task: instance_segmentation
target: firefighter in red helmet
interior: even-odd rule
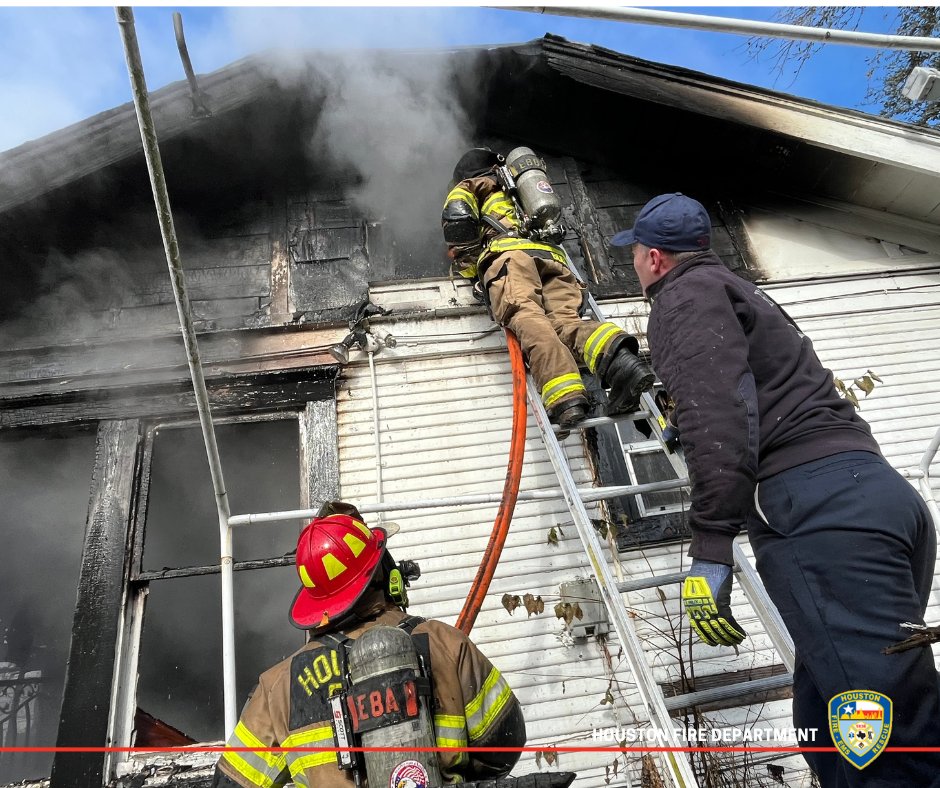
[[[326,504],[300,535],[295,562],[301,585],[290,610],[290,623],[311,633],[309,643],[262,675],[226,745],[232,748],[292,748],[284,752],[226,750],[216,768],[213,787],[294,785],[321,788],[347,788],[360,783],[373,762],[344,764],[345,733],[370,728],[372,745],[404,717],[410,730],[426,719],[431,747],[522,747],[527,739],[520,705],[502,675],[463,633],[443,623],[405,615],[407,581],[420,573],[412,562],[395,563],[385,545],[392,528],[369,528],[355,506],[337,501]],[[428,785],[504,777],[518,760],[518,752],[466,752],[425,753],[430,762],[410,753],[390,772],[396,780]],[[390,628],[413,647],[422,671],[413,671],[409,696],[407,672],[397,671],[395,684],[384,676],[365,678],[366,684],[350,686],[357,646]],[[343,730],[334,723],[336,709],[352,709],[351,726]],[[374,703],[362,702],[365,697],[378,698],[379,714]],[[360,686],[366,686],[357,705],[355,693]],[[402,710],[416,708],[412,720]]]
[[[547,237],[538,237],[524,225],[511,194],[507,194],[496,173],[504,158],[488,148],[474,148],[465,153],[454,168],[452,187],[445,200],[442,216],[443,235],[458,274],[481,282],[495,321],[512,330],[519,340],[551,421],[564,429],[576,425],[588,415],[588,401],[579,370],[579,361],[610,390],[608,413],[636,411],[641,393],[651,388],[655,378],[651,370],[637,355],[638,341],[615,324],[580,318],[583,289],[567,266],[567,257],[558,243],[565,230],[558,221]],[[507,156],[507,168],[520,176],[528,172],[532,185],[530,192],[541,208],[553,205],[558,220],[562,208],[544,172],[545,163],[528,148],[517,148]]]

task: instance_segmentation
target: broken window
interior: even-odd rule
[[[95,449],[95,434],[75,433],[65,437],[5,436],[0,442],[0,524],[5,539],[0,557],[0,746],[5,748],[55,746],[73,621]],[[52,753],[13,753],[0,751],[0,784],[47,776],[51,772]]]
[[[689,535],[686,518],[689,502],[688,489],[671,489],[667,490],[639,493],[631,497],[628,528],[620,529],[618,543],[621,550],[648,544],[675,540]],[[622,451],[628,477],[627,483],[633,485],[678,479],[677,475],[659,441],[654,437],[648,438],[638,431],[634,421],[621,421],[615,425]]]
[[[139,656],[138,717],[146,715],[198,742],[223,738],[220,578],[218,571],[220,544],[217,510],[202,435],[199,427],[164,427],[152,430],[148,441],[150,474],[146,484],[146,527],[136,549],[142,553],[141,589],[148,588]],[[260,562],[263,568],[234,573],[237,704],[242,705],[262,672],[303,645],[304,634],[288,625],[287,610],[299,584],[290,553],[295,549],[300,523],[296,521],[237,527],[233,537],[236,571],[245,562]],[[245,421],[215,426],[232,515],[300,508],[299,431],[295,413],[279,421]],[[138,745],[145,734],[138,725]]]

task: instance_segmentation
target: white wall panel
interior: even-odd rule
[[[628,674],[614,709],[601,704],[609,683],[602,652],[596,643],[574,644],[562,635],[563,625],[552,612],[562,582],[588,575],[587,563],[565,504],[558,501],[520,501],[486,602],[471,636],[505,674],[524,706],[530,745],[592,746],[591,729],[625,723],[638,702]],[[478,350],[465,344],[442,342],[440,346],[376,356],[376,367],[384,499],[410,500],[502,491],[508,458],[512,415],[509,364],[505,349]],[[396,557],[418,559],[424,573],[411,592],[414,612],[454,623],[465,599],[491,531],[498,504],[389,513],[402,529],[391,544]],[[337,399],[342,496],[357,503],[376,500],[376,464],[369,365],[357,362],[346,367],[340,381]],[[522,491],[558,486],[532,418],[528,421]],[[579,770],[579,787],[605,786],[605,766],[614,761],[616,753],[563,754],[554,768]],[[500,604],[503,593],[542,595],[547,612],[529,618],[521,607],[511,615]],[[578,485],[590,486],[593,480],[577,435],[564,442]],[[448,322],[444,319],[413,327],[413,331],[446,336]],[[516,773],[536,771],[534,756],[526,754]],[[558,525],[561,530],[557,547],[547,544],[548,531]],[[613,641],[608,647],[615,656],[618,647]],[[480,330],[488,325],[481,317]]]
[[[572,644],[551,612],[561,582],[589,574],[578,538],[562,500],[520,501],[490,592],[472,636],[508,677],[524,705],[531,745],[598,746],[591,736],[593,727],[645,725],[635,686],[615,639],[608,644],[609,664],[617,674],[614,706],[600,703],[611,680],[607,660],[596,643]],[[498,334],[470,344],[459,337],[484,332],[488,322],[461,315],[460,332],[448,340],[448,317],[410,325],[413,343],[375,356],[384,499],[409,500],[501,491],[508,457],[511,420],[511,387],[508,361]],[[814,341],[819,357],[846,383],[872,369],[884,380],[862,403],[861,414],[869,420],[887,458],[901,471],[916,466],[940,422],[940,293],[940,283],[934,273],[769,286],[769,290]],[[453,624],[462,605],[490,533],[497,504],[389,513],[403,528],[392,544],[396,556],[417,559],[425,572],[411,593],[415,611]],[[780,661],[738,586],[732,596],[737,617],[751,635],[738,650],[708,647],[692,640],[680,607],[678,585],[633,593],[626,601],[658,682],[771,666]],[[369,366],[356,358],[341,375],[337,399],[342,494],[348,501],[376,501],[376,465]],[[579,787],[639,783],[639,755],[620,756],[617,777],[605,771],[618,756],[612,753],[563,754],[555,767],[580,771]],[[627,579],[681,571],[688,563],[684,545],[662,545],[622,555],[620,570]],[[713,725],[791,728],[789,700],[708,714]],[[522,490],[552,487],[556,481],[532,418],[528,421]],[[766,779],[766,762],[784,765],[787,785],[810,785],[800,757],[753,754],[749,774]],[[635,300],[605,304],[605,311],[626,327],[643,336],[648,305]],[[547,613],[529,618],[521,607],[511,617],[499,602],[503,594],[542,594]],[[564,442],[578,483],[588,487],[593,479],[578,436]],[[936,587],[927,620],[940,621],[940,586]],[[559,545],[547,545],[548,529],[561,525]],[[536,770],[533,757],[525,755],[516,773]]]

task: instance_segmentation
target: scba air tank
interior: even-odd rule
[[[560,201],[549,181],[545,162],[528,147],[518,147],[510,152],[506,158],[506,165],[515,182],[519,200],[530,221],[531,229],[550,231],[561,226],[562,209]]]
[[[368,785],[378,788],[435,788],[443,784],[436,753],[419,750],[436,747],[436,742],[429,697],[423,695],[421,683],[423,671],[412,637],[402,629],[383,626],[376,626],[362,634],[349,649],[348,665],[351,684],[347,702],[354,729],[359,736],[363,747],[395,748],[393,752],[366,752],[365,756]]]

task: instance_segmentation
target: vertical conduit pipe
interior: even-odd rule
[[[382,458],[381,453],[379,412],[376,370],[374,360],[375,350],[370,348],[368,354],[370,370],[373,416],[373,424],[376,470],[376,503],[383,503],[383,498]],[[377,525],[381,526],[385,514],[379,512],[377,518]]]
[[[127,7],[117,7],[116,15],[121,33],[139,127],[181,328],[183,342],[185,347],[217,505],[221,550],[223,692],[225,731],[226,739],[234,729],[236,722],[232,533],[228,522],[230,511],[199,353],[166,184],[134,23],[133,10]]]
[[[922,493],[933,518],[936,529],[940,535],[940,511],[933,493],[929,472],[930,466],[940,448],[940,430],[939,428],[930,443],[919,466],[920,476],[919,480]]]

